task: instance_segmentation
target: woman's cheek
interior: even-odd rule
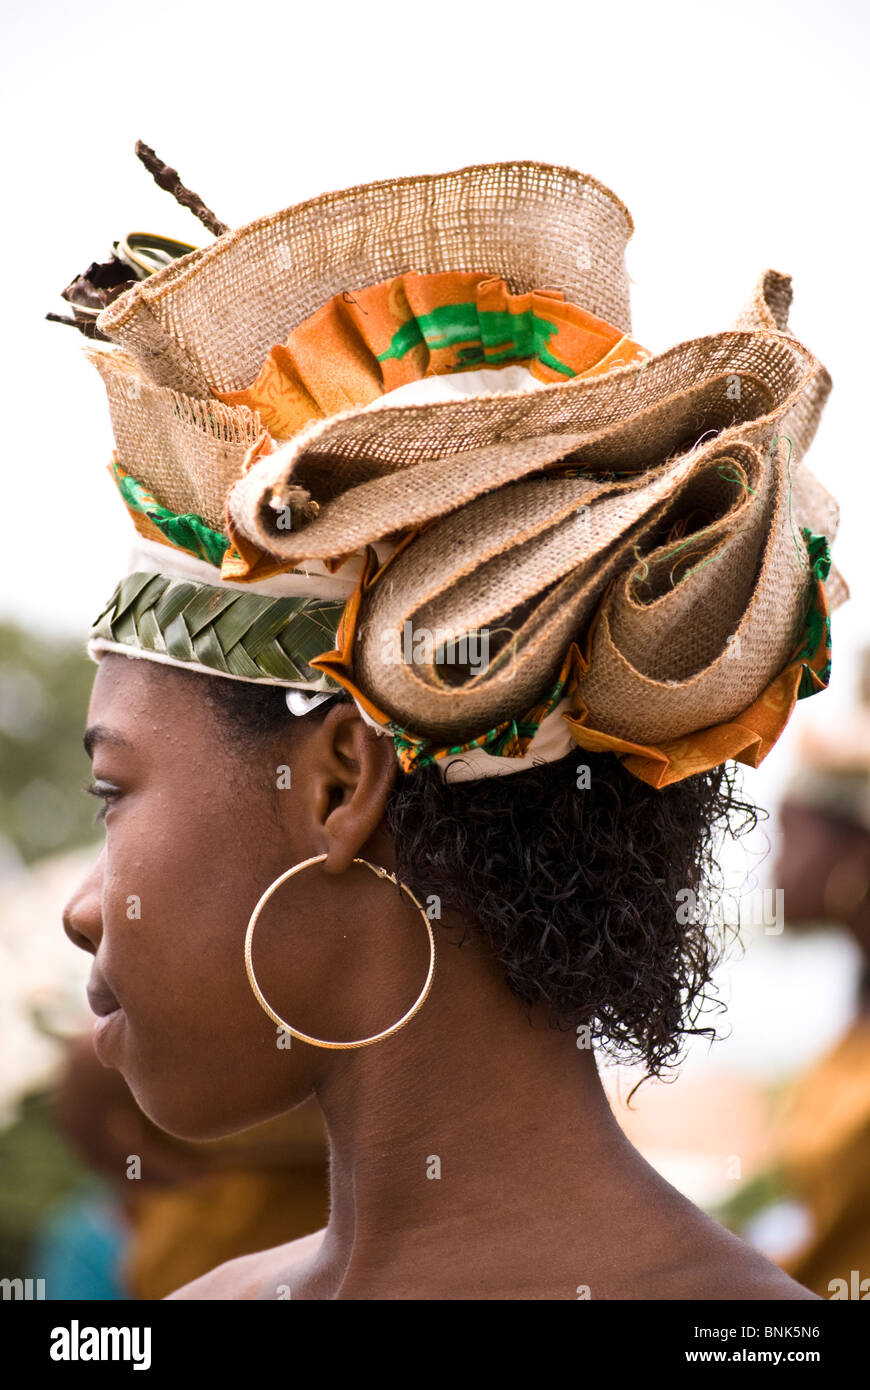
[[[107,821],[107,859],[104,883],[104,929],[108,929],[112,937],[119,933],[125,933],[125,928],[130,924],[141,923],[146,920],[153,897],[142,880],[141,867],[141,856],[137,853],[131,854],[122,835],[108,822],[113,813],[111,809]]]

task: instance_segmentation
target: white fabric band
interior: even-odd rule
[[[363,564],[362,556],[349,558],[337,574],[330,574],[321,561],[310,561],[305,566],[263,581],[248,583],[224,580],[218,568],[178,548],[137,536],[128,557],[128,572],[153,571],[172,578],[184,579],[218,588],[230,588],[266,597],[307,597],[345,602],[354,589]],[[380,558],[386,559],[392,547],[376,547]]]
[[[525,771],[545,763],[556,762],[578,748],[562,715],[571,712],[571,700],[566,696],[542,722],[523,757],[508,757],[496,756],[481,748],[476,748],[437,760],[434,764],[445,781],[456,782],[470,781]],[[361,719],[381,735],[388,735],[389,731],[374,720],[355,699]]]

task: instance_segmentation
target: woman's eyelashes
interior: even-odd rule
[[[109,805],[120,795],[120,789],[112,784],[100,779],[95,779],[84,786],[84,790],[89,794],[102,800],[103,804],[95,817],[95,821],[100,822],[105,820]]]

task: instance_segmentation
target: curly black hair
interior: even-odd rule
[[[631,775],[613,755],[578,751],[562,760],[503,777],[451,783],[432,766],[399,777],[388,804],[385,824],[394,842],[398,874],[421,898],[433,895],[481,933],[502,965],[508,985],[523,1002],[545,1006],[553,1026],[574,1030],[586,1025],[590,1043],[617,1061],[644,1063],[648,1076],[659,1076],[678,1061],[688,1035],[716,1036],[712,1026],[699,1027],[700,1013],[716,999],[712,976],[728,942],[716,907],[724,889],[717,855],[723,833],[741,837],[756,826],[760,812],[741,797],[736,768],[727,764],[657,791]],[[282,688],[208,679],[207,699],[232,732],[256,739],[277,735],[290,721]]]

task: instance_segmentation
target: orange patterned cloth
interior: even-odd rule
[[[255,381],[245,390],[217,394],[224,403],[258,410],[265,429],[276,439],[290,438],[310,422],[370,404],[386,393],[427,376],[517,364],[525,365],[538,381],[549,383],[598,373],[645,358],[647,352],[613,326],[565,300],[561,291],[545,290],[513,296],[502,279],[489,273],[451,271],[424,275],[408,273],[363,289],[341,292],[292,331],[285,343],[272,348]]]
[[[794,658],[785,669],[743,713],[726,722],[656,746],[638,745],[587,727],[588,712],[579,697],[577,714],[564,716],[576,743],[589,751],[615,753],[630,771],[641,780],[656,788],[661,788],[712,768],[732,759],[757,768],[782,734],[796,703],[804,672],[803,663]],[[583,671],[589,669],[585,659],[577,654]],[[826,683],[819,679],[815,689],[824,689]]]

